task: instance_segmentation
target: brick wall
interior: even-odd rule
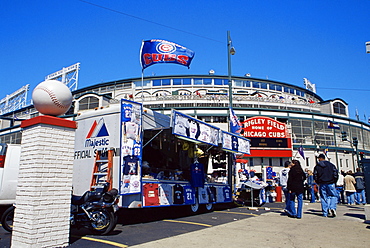
[[[72,187],[73,163],[75,129],[56,126],[41,123],[28,127],[23,131],[21,149],[21,157],[17,191],[16,200],[16,207],[12,239],[12,247],[20,248],[21,247],[63,247],[68,246],[69,241],[70,215],[70,203]]]

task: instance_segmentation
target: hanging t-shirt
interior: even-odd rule
[[[174,198],[173,203],[176,204],[183,204],[184,202],[184,190],[183,186],[179,185],[181,184],[176,184],[173,188],[174,194]]]
[[[136,140],[138,138],[139,132],[139,125],[135,123],[131,122],[126,122],[125,125],[125,134],[128,139],[132,139]]]
[[[191,183],[193,187],[203,187],[204,185],[205,178],[204,173],[204,168],[203,164],[199,163],[195,163],[191,164],[190,169],[191,167]]]
[[[130,139],[126,140],[126,142],[122,142],[121,152],[121,156],[124,157],[130,155],[136,155],[132,153],[134,152],[133,151],[134,141]]]
[[[144,187],[144,200],[145,206],[158,206],[159,204],[158,185],[159,184],[146,183],[148,184],[144,184],[143,189]]]
[[[127,122],[131,121],[132,115],[132,104],[122,104],[122,115],[121,119],[122,117],[122,122]]]
[[[159,187],[159,193],[160,205],[171,205],[172,195],[172,185],[170,184],[160,184]]]
[[[232,136],[232,150],[237,151],[238,151],[239,147],[238,140],[238,138],[234,136]]]
[[[205,188],[198,188],[198,199],[200,204],[210,203],[209,202],[209,198],[208,187],[203,187]]]
[[[124,171],[124,175],[137,175],[137,170],[139,165],[139,161],[140,159],[136,156],[132,156],[128,155],[130,156],[125,156],[123,159]]]
[[[231,201],[231,192],[230,188],[225,186],[223,189],[224,194],[224,198],[226,202]]]
[[[189,185],[185,185],[184,188],[184,198],[185,204],[195,204],[195,192],[194,192],[192,187]]]
[[[217,194],[216,191],[216,187],[212,186],[211,186],[208,188],[209,202],[217,202],[216,195]]]

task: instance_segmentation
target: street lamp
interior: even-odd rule
[[[231,55],[234,55],[236,51],[234,47],[232,46],[232,42],[230,36],[230,31],[227,31],[227,46],[228,64],[228,82],[229,90],[228,88],[229,98],[229,112],[231,107],[232,109],[232,88],[231,71]],[[229,114],[229,119],[230,117],[230,112]],[[229,130],[230,132],[230,128],[229,126]]]
[[[232,45],[232,42],[230,36],[230,31],[227,31],[227,45],[228,65],[228,90],[229,98],[228,119],[229,121],[228,130],[231,131],[231,118],[232,98],[232,90],[231,69],[231,55],[235,55],[235,49]],[[235,186],[233,181],[235,181],[235,178],[233,178],[234,171],[233,164],[233,156],[230,152],[228,155],[228,181],[231,187],[233,193],[235,193]]]

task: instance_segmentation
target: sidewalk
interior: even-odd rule
[[[305,203],[303,209],[304,213],[302,219],[295,219],[287,217],[283,213],[271,212],[256,217],[240,220],[230,223],[201,230],[135,246],[130,246],[133,248],[156,248],[171,247],[178,248],[201,247],[223,248],[261,247],[341,247],[370,247],[370,226],[364,223],[365,216],[363,205],[350,206],[344,205],[337,205],[337,218],[324,218],[321,214],[321,203]]]

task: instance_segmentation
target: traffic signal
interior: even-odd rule
[[[356,146],[358,145],[358,141],[357,137],[353,137],[353,145]]]
[[[359,152],[360,159],[362,160],[364,157],[364,152]]]
[[[346,131],[342,131],[341,134],[342,141],[346,141],[347,139],[347,132]]]

